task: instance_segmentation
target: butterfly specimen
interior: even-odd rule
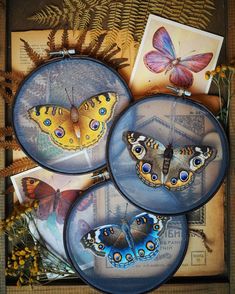
[[[64,149],[71,150],[82,149],[96,144],[105,134],[108,122],[112,117],[118,98],[117,94],[112,92],[105,92],[89,98],[82,103],[79,107],[71,106],[71,109],[53,105],[37,105],[28,110],[30,118],[37,123],[42,131],[50,136],[52,142]]]
[[[160,142],[150,137],[148,137],[140,133],[128,131],[123,134],[123,138],[126,143],[131,156],[137,161],[136,166],[136,171],[140,179],[148,186],[155,187],[163,186],[171,190],[183,190],[193,183],[196,174],[200,173],[216,156],[216,149],[210,146],[190,145],[181,147],[173,148],[171,144],[166,147]]]
[[[56,190],[48,184],[41,180],[36,178],[30,177],[26,177],[22,179],[22,186],[26,197],[35,200],[39,200],[39,206],[37,210],[37,217],[41,220],[47,220],[50,215],[54,212],[56,213],[56,220],[59,224],[63,224],[67,212],[70,206],[75,200],[78,196],[82,194],[82,190],[66,190],[61,192],[59,189]]]
[[[170,72],[169,80],[173,84],[179,87],[188,88],[193,85],[193,76],[192,72],[197,73],[203,70],[210,62],[213,56],[212,52],[192,55],[184,58],[178,57],[176,56],[175,49],[170,36],[167,31],[164,27],[161,27],[154,33],[152,42],[155,49],[145,54],[143,60],[145,65],[151,72],[156,73],[160,73],[165,71],[165,73]]]
[[[101,226],[91,230],[83,236],[80,242],[85,249],[90,249],[95,256],[106,257],[113,267],[122,269],[126,269],[135,264],[137,262],[153,260],[159,254],[159,235],[165,230],[166,222],[170,219],[167,217],[163,217],[157,216],[144,212],[132,218],[129,224],[125,217],[122,220],[121,225],[112,224]]]

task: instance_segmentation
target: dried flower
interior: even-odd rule
[[[226,128],[227,127],[229,112],[230,105],[230,101],[233,95],[232,94],[232,85],[231,83],[234,77],[235,67],[230,65],[227,65],[229,66],[223,64],[216,67],[216,69],[211,71],[207,71],[205,74],[205,79],[208,80],[211,78],[213,83],[217,86],[219,94],[220,102],[220,109],[219,118]],[[223,99],[224,103],[222,103],[222,97],[223,95]]]

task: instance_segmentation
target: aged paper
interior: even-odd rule
[[[212,252],[209,252],[199,234],[190,234],[189,247],[186,256],[182,265],[176,274],[178,276],[216,275],[224,273],[224,188],[222,187],[208,204],[196,211],[190,214],[190,228],[196,230],[196,232],[200,231],[206,235],[207,243]],[[26,32],[13,32],[11,36],[12,48],[12,69],[16,71],[21,71],[27,74],[32,68],[32,64],[26,55],[23,46],[23,42],[19,39],[23,39],[26,41],[33,47],[35,51],[45,56],[46,56],[45,50],[47,47],[47,38],[50,31],[30,31]],[[136,45],[133,41],[133,46],[124,52],[119,53],[119,57],[127,57],[130,65],[120,71],[121,74],[128,83],[137,53]],[[77,39],[73,32],[69,32],[71,40],[71,44]],[[61,32],[58,32],[56,41],[59,45],[61,41]],[[21,152],[14,152],[14,158],[18,158],[22,156]]]

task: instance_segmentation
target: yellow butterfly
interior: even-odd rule
[[[107,127],[107,122],[112,118],[115,106],[118,100],[118,95],[113,92],[105,92],[89,98],[82,103],[79,107],[71,106],[71,109],[53,105],[37,105],[28,110],[30,118],[35,121],[43,132],[47,133],[55,144],[65,149],[71,150],[82,149],[96,144],[105,134]]]

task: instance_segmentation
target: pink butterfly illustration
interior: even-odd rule
[[[169,78],[170,82],[176,86],[185,88],[189,88],[193,83],[193,76],[192,72],[197,73],[203,70],[210,62],[214,54],[210,52],[209,53],[197,54],[184,58],[176,57],[175,49],[170,36],[167,31],[164,27],[160,27],[154,34],[153,39],[153,47],[157,50],[153,50],[145,54],[143,59],[145,65],[151,72],[158,73],[171,71]]]

